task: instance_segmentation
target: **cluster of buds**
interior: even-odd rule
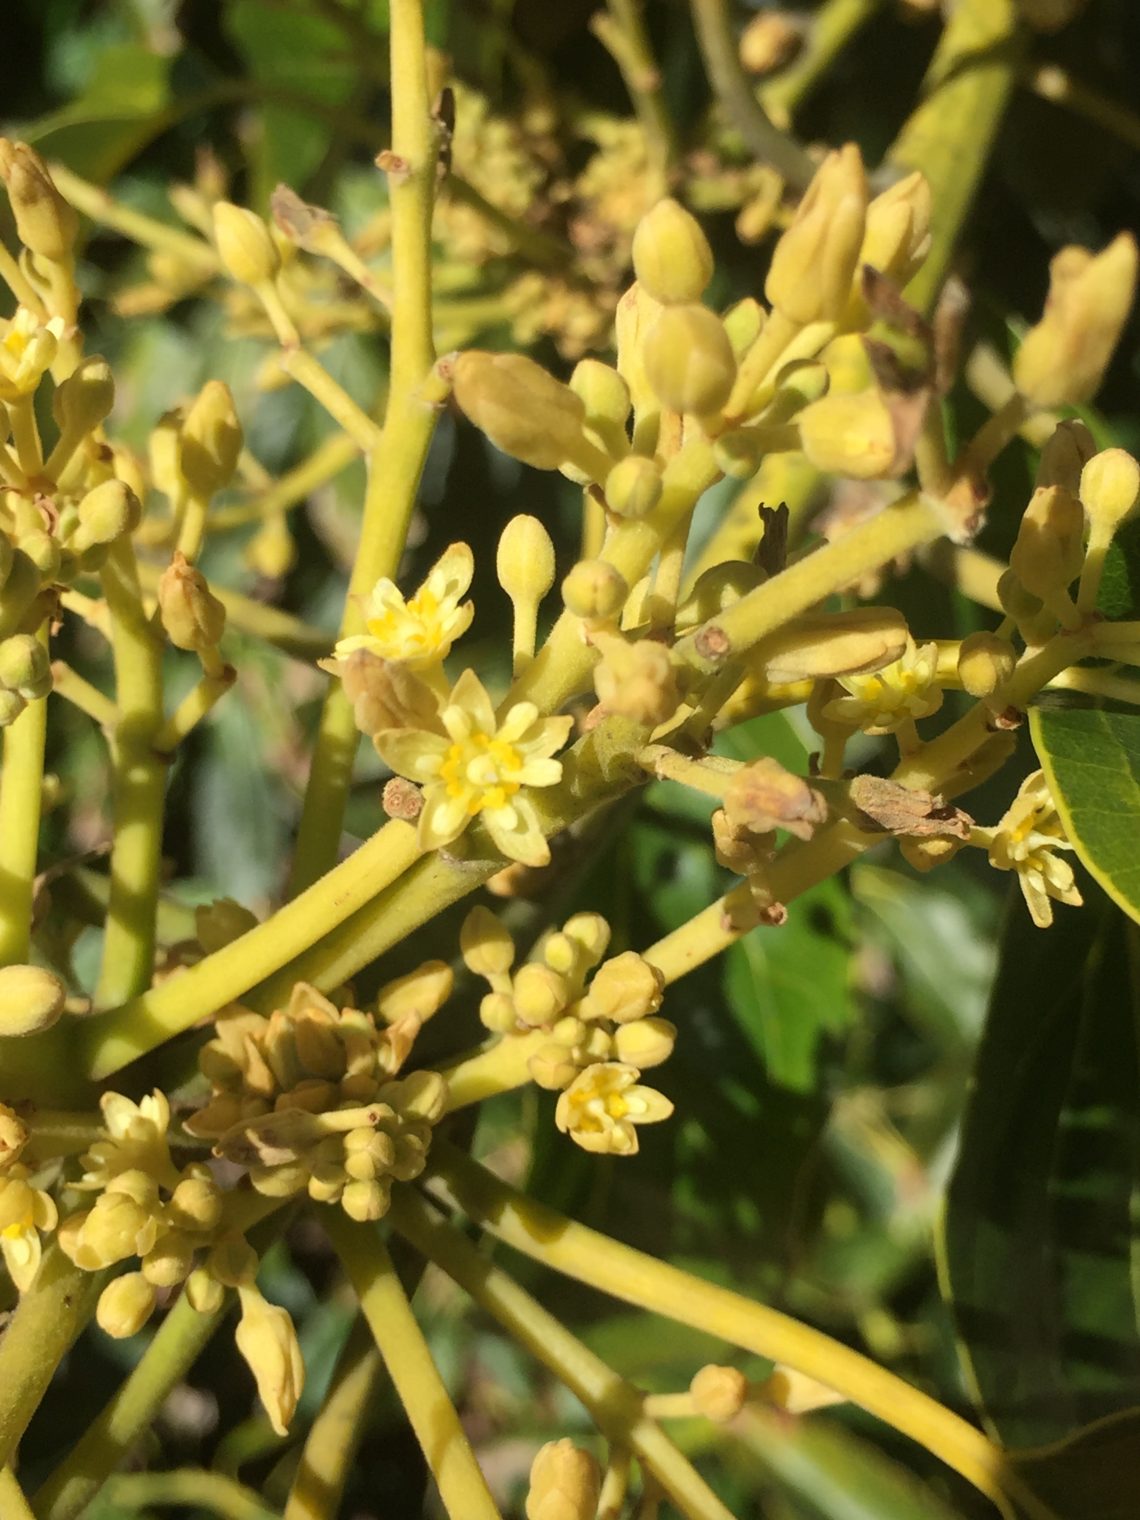
[[[427,963],[415,972],[385,987],[378,996],[378,1019],[356,1008],[338,1008],[313,988],[298,983],[287,1006],[266,1017],[238,1009],[219,1018],[215,1038],[202,1051],[199,1065],[212,1084],[212,1098],[186,1124],[190,1134],[214,1141],[215,1154],[247,1169],[254,1189],[269,1197],[289,1197],[305,1191],[315,1202],[338,1203],[354,1220],[378,1219],[388,1210],[392,1182],[411,1180],[423,1170],[433,1125],[444,1114],[447,1085],[437,1073],[424,1070],[398,1076],[420,1029],[450,995],[452,975],[443,963]]]
[[[543,938],[531,959],[515,968],[515,946],[506,928],[494,914],[480,905],[469,914],[461,930],[461,949],[466,967],[491,987],[480,1003],[480,1020],[494,1033],[507,1037],[542,1032],[547,1037],[528,1058],[527,1069],[538,1086],[560,1093],[555,1123],[585,1149],[612,1154],[635,1154],[638,1144],[635,1125],[667,1118],[672,1106],[658,1093],[637,1084],[641,1071],[662,1064],[672,1054],[677,1029],[658,1015],[665,983],[658,969],[634,951],[604,959],[611,931],[597,913],[579,913]]]
[[[12,1281],[19,1292],[26,1292],[31,1286],[38,1272],[42,1251],[41,1236],[55,1229],[58,1219],[56,1204],[47,1191],[37,1186],[34,1171],[20,1160],[30,1137],[28,1128],[17,1114],[4,1104],[0,1104],[0,1250]]]

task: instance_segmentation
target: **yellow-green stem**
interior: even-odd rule
[[[206,717],[221,698],[234,684],[236,672],[232,666],[225,665],[219,675],[204,675],[178,705],[173,713],[158,730],[154,739],[154,748],[162,756],[170,758],[196,725]]]
[[[110,1485],[111,1502],[131,1513],[142,1513],[154,1506],[168,1506],[182,1509],[207,1510],[224,1520],[278,1520],[277,1512],[263,1504],[254,1491],[228,1475],[187,1467],[166,1472],[127,1474],[115,1478]]]
[[[58,661],[53,663],[53,693],[72,704],[89,717],[108,734],[112,733],[118,722],[119,714],[114,702],[64,662]]]
[[[353,399],[314,356],[301,346],[290,346],[282,349],[278,357],[279,367],[312,395],[362,453],[373,454],[379,445],[381,428]]]
[[[421,393],[433,364],[430,235],[438,146],[428,95],[422,0],[392,0],[390,11],[392,102],[392,148],[387,160],[392,221],[393,307],[389,397],[382,434],[371,455],[360,537],[342,624],[342,636],[358,632],[363,625],[362,601],[379,578],[396,576],[437,411]],[[290,893],[302,891],[328,869],[335,857],[358,738],[351,708],[338,682],[327,693],[316,741],[291,876]]]
[[[211,582],[210,591],[225,606],[228,624],[245,633],[261,638],[287,654],[304,661],[311,661],[330,654],[334,640],[333,636],[311,626],[283,611]],[[157,566],[144,562],[139,567],[141,585],[149,591],[156,590],[161,573]]]
[[[58,161],[50,165],[53,180],[62,195],[77,209],[95,221],[109,227],[142,246],[166,252],[194,268],[205,278],[221,271],[214,248],[202,239],[115,201],[107,191],[86,181]]]
[[[325,1227],[349,1277],[374,1338],[437,1485],[444,1506],[451,1520],[502,1520],[394,1268],[393,1263],[374,1226],[355,1224],[338,1209],[329,1209]]]
[[[3,760],[0,769],[0,965],[23,963],[28,960],[41,811],[47,717],[47,698],[32,701],[3,734]]]
[[[343,1492],[383,1375],[383,1363],[366,1321],[358,1319],[340,1356],[332,1388],[309,1429],[282,1520],[330,1520],[339,1513]]]
[[[503,1270],[486,1259],[452,1224],[438,1218],[420,1197],[404,1189],[394,1196],[390,1218],[397,1229],[469,1294],[579,1398],[607,1439],[631,1448],[689,1520],[732,1520],[731,1514],[657,1424],[645,1416],[639,1392],[584,1345]]]
[[[658,195],[665,192],[676,146],[674,130],[664,101],[662,76],[645,25],[642,0],[607,0],[607,10],[595,12],[590,26],[617,63],[645,136],[648,154],[657,182]]]
[[[94,1078],[103,1078],[234,1000],[291,960],[302,949],[319,941],[397,878],[419,855],[414,829],[402,822],[391,822],[312,887],[236,941],[100,1017],[86,1022],[79,1033],[80,1066]]]
[[[827,0],[811,17],[804,46],[789,66],[764,82],[759,91],[760,101],[780,125],[827,72],[835,58],[863,26],[883,7],[885,0]]]
[[[0,1470],[0,1512],[9,1520],[37,1520],[12,1469],[6,1466]]]
[[[555,1213],[512,1189],[451,1146],[436,1141],[429,1162],[435,1192],[495,1236],[543,1264],[635,1306],[651,1310],[811,1376],[929,1450],[1009,1513],[1005,1497],[1008,1474],[1002,1455],[980,1431],[926,1395],[842,1343],[782,1313],[700,1279]]]
[[[133,546],[125,539],[115,544],[101,578],[110,611],[118,719],[111,737],[113,841],[110,868],[111,886],[99,977],[95,994],[96,1008],[110,1008],[140,993],[149,986],[153,972],[156,909],[159,885],[166,764],[153,744],[163,720],[161,647],[144,609]]]

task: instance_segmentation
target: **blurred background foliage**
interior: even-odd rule
[[[1062,1513],[1090,1520],[1137,1514],[1120,1474],[1136,1465],[1133,1423],[1117,1414],[1140,1400],[1129,1203],[1138,1161],[1132,930],[1083,883],[1091,907],[1038,934],[1017,901],[1006,919],[1002,879],[971,859],[925,880],[883,852],[799,901],[785,930],[757,932],[669,994],[681,1045],[661,1079],[678,1115],[649,1134],[635,1163],[584,1155],[553,1130],[545,1093],[501,1098],[480,1119],[478,1150],[554,1207],[814,1321],[965,1410],[975,1401],[1007,1444],[1037,1448],[1107,1414],[1119,1419],[1060,1456],[1026,1463]],[[387,123],[386,0],[7,0],[0,77],[4,128],[135,206],[174,223],[168,187],[209,177],[262,212],[279,180],[360,230],[383,213],[383,181],[372,165]],[[1140,9],[1130,0],[1091,0],[1072,26],[1032,38],[955,260],[972,293],[967,340],[1000,354],[1042,306],[1050,254],[1069,240],[1100,248],[1118,228],[1140,225],[1140,117],[1129,113],[1140,71]],[[458,154],[485,99],[506,118],[542,101],[551,115],[543,141],[561,156],[544,181],[574,188],[526,223],[553,241],[610,233],[599,260],[616,289],[648,170],[618,129],[633,116],[618,68],[589,26],[598,0],[426,0],[429,34],[461,86],[456,169],[511,216],[520,189]],[[235,629],[228,635],[241,686],[183,751],[173,775],[164,852],[202,901],[225,894],[261,910],[281,888],[323,676]],[[138,249],[94,227],[82,265],[91,350],[107,353],[119,378],[117,430],[138,445],[159,415],[217,376],[234,387],[252,456],[274,477],[308,457],[331,425],[298,387],[261,389],[269,345],[216,300],[122,301],[148,281]],[[716,1446],[694,1425],[688,1443],[735,1514],[779,1520],[898,1520],[987,1514],[986,1504],[857,1411],[799,1424],[756,1424],[748,1441]],[[265,1286],[298,1320],[310,1380],[289,1440],[274,1437],[220,1336],[153,1424],[141,1454],[156,1470],[195,1463],[254,1485],[272,1512],[286,1492],[305,1419],[319,1404],[353,1317],[318,1230],[299,1226],[272,1257]],[[552,892],[510,907],[522,938],[582,906],[607,915],[619,949],[650,944],[724,890],[699,799],[660,784],[560,864]],[[515,512],[534,512],[552,528],[565,568],[578,557],[579,493],[559,475],[538,475],[496,454],[475,431],[445,416],[432,450],[404,572],[412,585],[446,542],[463,536],[477,552],[475,664],[502,675],[509,609],[491,574],[497,532]],[[430,1271],[417,1296],[436,1352],[496,1487],[517,1499],[537,1442],[588,1429],[584,1412]],[[274,547],[253,489],[234,493],[231,530],[212,536],[205,564],[213,582],[286,609],[333,636],[363,478],[352,465],[305,494]],[[912,111],[942,26],[936,5],[886,0],[797,104],[793,128],[803,143],[856,141],[875,165]],[[686,163],[686,184],[719,253],[718,303],[761,290],[768,244],[739,240],[740,186],[710,193],[699,153],[721,141],[686,4],[649,0],[645,12]],[[440,337],[509,347],[521,334],[516,282],[532,268],[525,252],[464,253],[458,190],[444,186]],[[651,1389],[676,1390],[722,1347],[546,1279],[540,1293],[620,1371]],[[142,1343],[85,1336],[24,1442],[23,1467],[32,1488],[105,1400]],[[382,1384],[343,1514],[392,1520],[421,1513],[426,1475],[393,1393]],[[104,843],[105,756],[97,735],[64,709],[52,734],[52,765],[70,805],[49,819],[52,859],[95,853]],[[887,588],[921,638],[969,633],[986,615],[919,569]],[[1102,437],[1138,449],[1140,332],[1133,320],[1091,420]],[[322,360],[364,405],[384,381],[383,333],[349,323],[322,347]],[[770,752],[801,773],[813,739],[797,716],[756,719],[723,741],[741,759]],[[1002,458],[983,548],[1007,549],[1033,474],[1033,453],[1022,443]],[[575,319],[521,333],[537,356],[564,374],[593,312],[604,349],[607,309],[586,296]],[[457,918],[447,914],[363,980],[362,990],[428,954],[452,955]],[[93,1520],[171,1512],[163,1497],[126,1478],[90,1511]],[[348,827],[357,838],[377,826],[379,761],[362,751]],[[974,799],[977,817],[996,818],[1033,759],[1026,739],[1024,761]],[[1079,111],[1041,95],[1058,65],[1088,93]],[[67,658],[98,683],[101,656],[80,631]],[[963,431],[985,414],[965,383],[948,402]],[[939,1292],[933,1245],[951,1175]],[[992,1004],[975,1091],[962,1125],[989,999]],[[170,941],[185,923],[186,898],[168,903]],[[79,968],[93,951],[93,931],[72,947]],[[731,140],[723,164],[748,165]]]

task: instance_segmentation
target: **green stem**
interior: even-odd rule
[[[183,1294],[168,1313],[136,1366],[60,1465],[34,1496],[39,1520],[74,1520],[100,1489],[146,1429],[173,1387],[183,1379],[221,1322],[229,1304],[212,1313],[197,1313]]]
[[[428,1166],[435,1176],[432,1191],[498,1238],[545,1265],[633,1305],[666,1316],[756,1354],[803,1371],[927,1449],[976,1486],[1007,1515],[1012,1515],[1005,1494],[1011,1476],[1002,1455],[983,1433],[923,1393],[845,1345],[784,1314],[698,1278],[559,1215],[507,1186],[454,1148],[437,1140]]]
[[[309,1429],[282,1520],[328,1520],[339,1512],[347,1479],[375,1402],[384,1366],[366,1320],[357,1319],[339,1359],[332,1389]]]
[[[21,1296],[0,1343],[0,1467],[12,1463],[17,1447],[57,1368],[93,1312],[107,1274],[85,1272],[74,1266],[54,1241],[46,1245],[38,1273],[32,1288]]]
[[[326,1230],[344,1266],[396,1390],[435,1479],[444,1506],[451,1520],[502,1520],[397,1275],[388,1252],[373,1227],[353,1223],[337,1208],[327,1210]]]
[[[690,0],[695,30],[713,94],[722,106],[728,120],[757,159],[771,165],[792,188],[801,191],[807,188],[815,171],[814,161],[799,145],[775,126],[755,96],[740,61],[738,47],[725,0]]]
[[[278,1520],[277,1512],[267,1507],[253,1491],[235,1479],[223,1474],[188,1468],[159,1473],[125,1474],[114,1479],[109,1489],[112,1504],[123,1507],[123,1512],[140,1513],[152,1506],[168,1506],[183,1509],[205,1509],[225,1520]]]
[[[1025,41],[1015,0],[961,0],[952,11],[923,84],[923,98],[891,148],[887,161],[904,170],[920,169],[930,183],[933,197],[932,248],[907,289],[907,299],[925,312],[932,309],[950,265],[956,243],[984,173],[1017,77]]]
[[[112,791],[113,842],[110,865],[111,888],[95,1002],[99,1009],[113,1006],[149,988],[153,972],[157,902],[160,880],[162,830],[166,764],[153,745],[163,718],[161,647],[143,607],[136,559],[131,542],[122,540],[113,547],[101,580],[110,612],[118,720],[110,738],[113,770]]]
[[[428,94],[422,0],[392,0],[390,11],[392,102],[392,147],[388,163],[392,229],[393,303],[389,397],[382,434],[371,453],[360,537],[341,630],[343,636],[359,632],[363,625],[362,602],[379,578],[396,576],[437,414],[421,392],[433,365],[430,234],[437,161],[437,143]],[[291,895],[304,890],[330,867],[335,857],[358,738],[352,708],[338,682],[326,695],[304,802],[290,885]]]
[[[233,943],[98,1018],[86,1022],[79,1031],[80,1062],[84,1069],[99,1080],[233,1001],[338,926],[403,873],[419,854],[414,831],[407,823],[391,822],[308,890]]]
[[[452,1225],[438,1217],[420,1197],[403,1188],[393,1195],[390,1217],[397,1230],[446,1273],[581,1400],[604,1435],[616,1445],[631,1448],[681,1510],[693,1520],[733,1520],[730,1513],[655,1421],[646,1417],[640,1392],[598,1357],[504,1271],[493,1264]]]
[[[762,84],[759,93],[760,101],[778,122],[787,118],[826,74],[834,60],[861,28],[866,25],[883,6],[885,0],[827,0],[811,18],[804,47],[789,66]]]
[[[643,15],[643,0],[607,0],[607,11],[597,11],[591,20],[591,28],[618,65],[646,139],[648,156],[658,181],[659,193],[664,193],[676,151],[676,136],[664,101],[661,72],[653,52]]]
[[[3,734],[3,762],[0,768],[0,965],[21,964],[28,961],[40,822],[47,720],[47,699],[33,700]]]

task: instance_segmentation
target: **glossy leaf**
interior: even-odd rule
[[[1140,1511],[1140,1409],[1133,1409],[1094,1423],[1061,1444],[1040,1450],[1017,1453],[1014,1457],[1015,1466],[1035,1494],[1060,1516],[1080,1516],[1080,1520],[1133,1520]]]
[[[22,136],[48,159],[58,158],[78,172],[101,183],[108,181],[168,124],[171,61],[138,43],[118,43],[105,46],[96,56],[93,71],[82,94],[65,108],[22,129]]]
[[[1037,1445],[1065,1438],[1082,1424],[1140,1401],[1140,1342],[1136,1310],[1134,1198],[1140,1160],[1140,1077],[1137,1064],[1137,1021],[1131,970],[1136,930],[1100,893],[1082,912],[1061,912],[1051,931],[1035,930],[1017,893],[1009,911],[1001,958],[945,1214],[942,1238],[943,1285],[952,1308],[967,1372],[985,1420],[1007,1445]]]
[[[1067,701],[1064,705],[1042,704],[1031,712],[1031,734],[1067,832],[1084,864],[1105,890],[1132,917],[1140,920],[1140,712],[1128,707],[1093,706]]]

